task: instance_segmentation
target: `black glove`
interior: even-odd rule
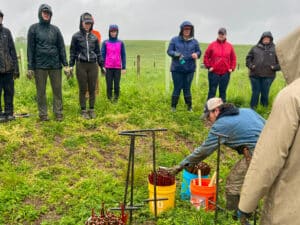
[[[250,213],[246,213],[242,211],[239,209],[238,208],[238,212],[237,212],[239,220],[240,220],[241,225],[250,225],[249,221],[247,220],[253,215]]]

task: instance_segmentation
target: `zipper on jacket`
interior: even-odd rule
[[[90,33],[86,33],[86,38],[87,52],[87,59],[89,63],[89,49],[88,38],[88,34]]]

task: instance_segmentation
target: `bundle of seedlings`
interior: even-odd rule
[[[175,184],[175,176],[171,174],[165,170],[161,169],[158,169],[156,172],[156,185],[159,186],[170,186]],[[149,179],[150,184],[154,185],[155,172],[154,174],[153,170],[148,176],[148,181]]]
[[[117,216],[110,212],[105,211],[104,207],[104,203],[102,203],[102,207],[98,216],[95,214],[94,209],[92,209],[92,213],[88,220],[85,223],[85,225],[126,225],[127,217],[124,212],[124,206],[121,205],[122,212],[121,216]]]
[[[198,170],[201,170],[201,174],[202,176],[206,176],[209,175],[211,169],[209,165],[208,164],[204,162],[199,162],[201,163],[196,164],[193,166],[186,167],[185,170],[186,170],[190,173],[194,174],[198,174]]]

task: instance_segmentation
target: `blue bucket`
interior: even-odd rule
[[[182,179],[181,190],[180,195],[182,200],[189,200],[190,198],[191,193],[190,192],[190,183],[192,179],[198,178],[198,175],[191,173],[184,169],[182,175]],[[208,174],[207,176],[200,176],[203,178],[208,178]]]

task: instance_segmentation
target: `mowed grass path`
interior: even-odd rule
[[[170,98],[173,84],[169,81],[170,88],[166,91],[165,74],[169,59],[165,53],[165,41],[126,41],[127,53],[127,74],[121,77],[121,96],[118,104],[113,104],[106,100],[104,76],[99,76],[100,92],[97,97],[96,108],[97,118],[93,120],[84,120],[79,116],[78,89],[76,78],[67,81],[64,75],[63,82],[64,122],[55,122],[52,113],[52,96],[49,81],[47,91],[50,121],[42,123],[38,122],[35,88],[34,82],[27,80],[24,73],[15,83],[15,113],[30,113],[30,118],[18,118],[14,121],[0,125],[0,224],[52,224],[83,224],[90,214],[92,207],[98,212],[103,201],[108,208],[117,206],[123,199],[129,144],[129,138],[117,134],[123,130],[154,128],[168,128],[167,132],[157,134],[157,165],[172,166],[179,162],[206,138],[208,129],[199,118],[202,112],[207,94],[207,71],[203,69],[195,76],[192,88],[194,112],[187,112],[182,96],[176,113],[170,113]],[[134,214],[135,224],[206,224],[213,224],[213,213],[199,212],[192,208],[189,202],[179,200],[181,173],[177,178],[176,208],[166,213],[156,221],[149,212],[148,204]],[[151,137],[137,138],[135,163],[135,188],[134,193],[136,205],[148,198],[147,177],[151,170]],[[235,46],[238,57],[239,69],[232,74],[228,92],[228,101],[242,107],[248,107],[250,98],[250,84],[244,60],[250,46]],[[221,204],[224,205],[223,187],[228,173],[238,156],[230,149],[223,148],[221,168]],[[285,84],[280,74],[271,88],[271,103],[279,91]],[[141,75],[136,77],[136,54],[141,55]],[[221,212],[222,224],[238,224]],[[205,161],[207,161],[215,171],[215,154]],[[271,108],[258,110],[266,119]],[[203,54],[207,45],[201,44]],[[24,45],[17,44],[18,48]]]

